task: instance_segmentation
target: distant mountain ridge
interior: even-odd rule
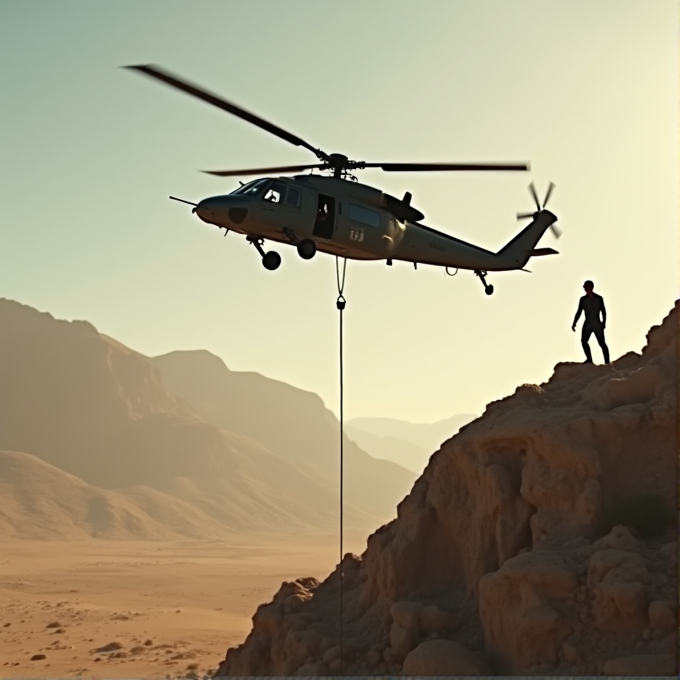
[[[432,454],[438,450],[441,444],[457,433],[459,429],[478,417],[471,414],[459,414],[430,424],[415,423],[391,418],[358,418],[350,420],[346,426],[349,436],[363,449],[375,457],[390,460],[419,474],[423,472]]]
[[[207,352],[180,353],[172,358],[148,358],[103,335],[89,322],[56,320],[51,315],[10,300],[0,299],[0,450],[12,452],[15,469],[34,468],[73,493],[51,488],[50,493],[62,499],[77,493],[81,498],[116,492],[108,497],[115,508],[131,507],[128,492],[133,488],[150,498],[171,518],[178,503],[190,506],[196,522],[190,533],[200,532],[201,517],[205,517],[206,535],[213,535],[216,526],[227,532],[336,528],[338,519],[338,424],[319,397],[255,374],[230,373],[222,361]],[[390,462],[375,460],[348,441],[345,516],[347,526],[367,531],[394,515],[394,507],[408,492],[416,475]],[[8,526],[8,515],[17,523],[24,512],[8,511],[9,506],[31,508],[16,502],[17,493],[24,500],[45,495],[45,485],[31,488],[31,474],[21,474],[9,483],[15,496],[0,495],[1,532],[22,536],[22,526]],[[120,516],[138,516],[129,526],[139,526],[140,536],[159,532],[149,517],[141,519],[145,504]],[[165,374],[174,372],[176,382],[189,381],[188,389],[179,395],[169,389]],[[82,518],[82,505],[58,502]],[[196,405],[186,399],[186,392],[196,399]],[[24,529],[33,520],[25,516]]]

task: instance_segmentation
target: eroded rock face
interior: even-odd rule
[[[562,603],[579,587],[576,572],[565,565],[557,554],[547,551],[526,552],[506,561],[498,571],[484,575],[480,581],[479,610],[485,634],[485,649],[503,666],[527,668],[533,664],[543,662],[556,663],[562,644],[573,631],[573,626],[563,610]]]
[[[283,585],[272,602],[259,608],[246,643],[229,651],[217,675],[353,674],[454,674],[461,671],[438,670],[437,663],[467,668],[465,659],[492,674],[596,674],[629,662],[649,673],[675,659],[674,624],[677,618],[677,575],[673,534],[646,541],[622,525],[603,534],[600,526],[603,510],[617,500],[643,491],[662,497],[670,508],[676,507],[676,411],[678,383],[678,305],[660,326],[652,328],[642,354],[631,352],[608,366],[559,363],[547,384],[521,386],[511,397],[489,404],[484,415],[441,446],[407,497],[397,506],[397,518],[371,535],[363,556],[346,556],[342,564],[344,596],[343,651],[339,652],[339,567],[322,584],[310,579]]]
[[[594,610],[595,621],[600,630],[613,632],[640,631],[645,628],[648,622],[647,612],[649,596],[647,587],[652,581],[644,560],[638,553],[615,550],[603,550],[595,553],[589,560],[587,581],[588,587],[595,597]]]

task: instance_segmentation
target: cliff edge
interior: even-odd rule
[[[253,616],[253,629],[243,644],[229,650],[216,675],[323,675],[327,673],[429,675],[547,674],[676,674],[677,578],[674,510],[677,506],[678,339],[679,304],[649,333],[642,353],[630,352],[609,365],[558,364],[546,384],[520,386],[512,396],[489,404],[484,414],[442,445],[398,509],[398,517],[372,534],[362,556],[347,554],[343,560],[343,644],[340,650],[340,567],[321,582],[309,577],[283,584],[271,602],[261,605]]]

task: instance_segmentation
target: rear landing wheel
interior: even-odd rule
[[[310,239],[302,239],[297,245],[297,249],[298,253],[302,259],[308,260],[312,258],[315,254],[317,249],[314,241]]]
[[[262,261],[263,266],[268,270],[272,271],[277,269],[281,263],[281,256],[277,252],[273,251],[269,251],[263,256]]]
[[[494,289],[493,285],[487,285],[485,288],[485,292],[487,295],[491,295],[494,291]]]

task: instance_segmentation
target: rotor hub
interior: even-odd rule
[[[339,166],[344,167],[348,165],[349,161],[348,157],[342,154],[336,153],[332,153],[329,157],[329,164],[335,167]]]

